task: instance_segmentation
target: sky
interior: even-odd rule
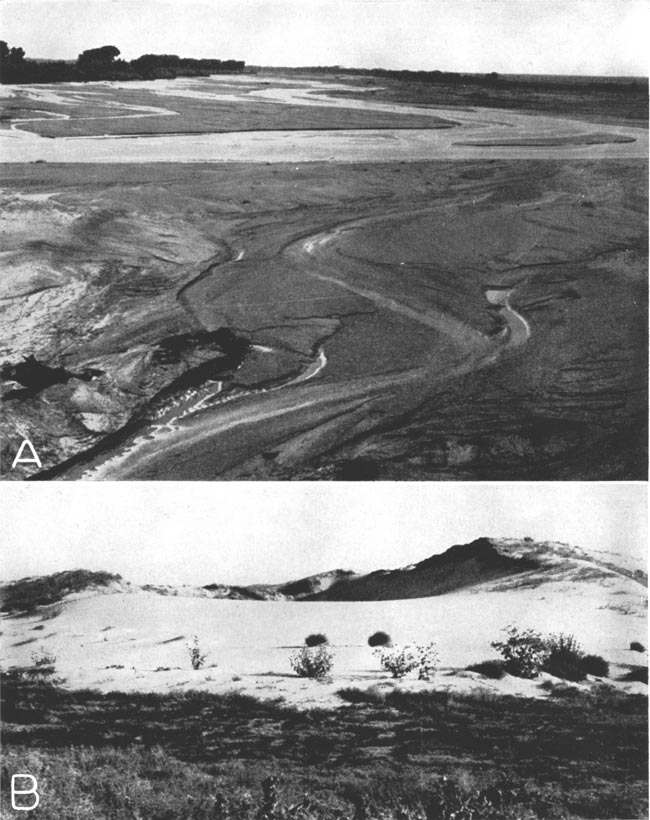
[[[559,541],[588,550],[610,550],[626,555],[632,567],[647,565],[647,497],[645,484],[568,482],[466,483],[203,483],[199,482],[34,484],[3,482],[1,579],[7,580],[77,568],[115,572],[134,583],[204,584],[214,582],[238,584],[287,581],[330,569],[345,568],[363,571],[404,566],[482,536],[524,538]]]
[[[181,56],[243,59],[253,65],[330,65],[505,73],[608,75],[648,75],[647,36],[650,8],[646,0],[201,0],[0,0],[0,27],[4,41],[24,48],[28,57],[74,59],[84,49],[115,44],[127,60],[145,53],[173,53]]]

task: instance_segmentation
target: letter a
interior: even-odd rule
[[[30,774],[16,774],[11,776],[11,800],[12,810],[30,811],[36,808],[39,804],[40,800],[40,796],[37,790],[37,781],[35,777]],[[18,806],[15,799],[16,795],[29,795],[34,794],[35,799],[32,805],[28,806]],[[18,778],[31,780],[31,788],[27,789],[16,789],[15,782]]]
[[[33,446],[29,440],[25,439],[22,443],[16,456],[12,464],[12,469],[14,469],[18,463],[35,463],[40,469],[42,466],[41,462]],[[25,447],[28,447],[32,454],[32,457],[21,458]]]

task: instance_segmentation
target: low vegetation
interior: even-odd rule
[[[515,626],[510,626],[506,628],[507,639],[502,641],[494,641],[490,644],[504,657],[506,671],[515,676],[525,678],[534,678],[539,674],[545,655],[541,634],[531,629],[522,630]]]
[[[550,636],[542,641],[544,655],[541,665],[541,669],[556,677],[572,681],[580,681],[585,679],[586,674],[582,666],[582,661],[584,654],[579,644],[573,635],[558,634]]]
[[[434,673],[438,662],[438,656],[434,644],[423,645],[409,645],[401,647],[389,647],[379,648],[374,651],[380,662],[382,669],[389,672],[393,678],[402,678],[412,671],[416,671],[419,680],[430,680]]]
[[[328,640],[327,636],[321,633],[312,633],[305,638],[305,645],[308,647],[315,647],[321,645],[328,644]]]
[[[192,642],[187,646],[191,665],[193,670],[199,670],[204,666],[206,655],[201,650],[198,639],[198,636],[195,635]]]
[[[173,79],[178,76],[208,76],[215,73],[243,72],[245,65],[243,61],[232,60],[184,58],[170,54],[144,54],[133,60],[118,59],[121,51],[115,46],[109,45],[84,50],[74,63],[62,60],[41,60],[27,59],[24,49],[18,46],[11,47],[4,41],[0,41],[0,82],[5,83],[37,83],[78,82],[114,80],[126,81],[133,80]]]
[[[6,805],[11,773],[31,771],[43,786],[40,820],[68,817],[91,820],[140,817],[144,820],[267,818],[402,820],[507,818],[639,818],[647,815],[647,697],[623,694],[603,684],[590,693],[569,686],[573,693],[544,700],[493,696],[489,698],[440,692],[373,691],[355,699],[354,690],[344,690],[348,706],[336,711],[291,709],[279,702],[261,701],[237,694],[215,696],[206,692],[105,694],[89,691],[66,691],[39,679],[20,683],[14,673],[3,676],[3,759],[1,786]]]
[[[610,673],[609,668],[609,663],[600,656],[592,654],[588,654],[583,656],[580,663],[580,667],[585,674],[597,677],[608,677]]]
[[[82,591],[94,586],[106,586],[113,582],[122,581],[121,576],[105,572],[95,572],[87,570],[72,570],[38,577],[18,580],[0,587],[0,611],[8,613],[14,612],[29,613],[36,611],[38,607],[59,602],[68,594]]]
[[[490,679],[502,679],[506,673],[503,661],[488,660],[480,663],[471,665],[467,667],[467,671],[477,672]]]
[[[633,651],[641,652],[642,653],[646,651],[646,650],[645,646],[641,643],[637,641],[632,641],[630,644],[630,650]]]
[[[600,655],[586,654],[573,635],[561,633],[544,636],[531,629],[522,630],[515,626],[510,626],[505,629],[507,636],[506,640],[492,642],[492,646],[499,651],[504,659],[505,670],[515,676],[525,678],[536,678],[542,671],[562,679],[576,682],[584,680],[589,675],[604,677],[609,676],[609,664]]]
[[[290,657],[290,664],[295,673],[300,677],[305,677],[319,679],[327,677],[332,669],[334,656],[332,651],[328,649],[326,645],[323,644],[315,646],[304,646]]]
[[[627,682],[638,682],[648,684],[648,666],[633,666],[630,670],[621,677],[621,680]]]
[[[369,636],[368,641],[368,645],[372,647],[391,646],[392,642],[390,635],[383,631],[378,631]]]

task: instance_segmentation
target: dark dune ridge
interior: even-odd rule
[[[506,583],[535,585],[561,577],[582,580],[589,578],[625,576],[645,586],[648,580],[644,574],[592,556],[575,547],[551,542],[537,542],[529,538],[517,540],[480,537],[469,543],[457,545],[409,566],[390,570],[381,569],[368,573],[357,573],[350,570],[336,569],[277,584],[232,585],[214,582],[198,587],[173,587],[173,594],[206,597],[235,600],[264,601],[372,601],[432,597],[501,579]],[[118,592],[132,586],[119,575],[78,569],[35,578],[25,578],[0,587],[1,612],[10,613],[30,613],[41,607],[57,603],[71,593],[101,590],[113,586]],[[166,595],[170,593],[171,587],[148,584],[141,589]]]

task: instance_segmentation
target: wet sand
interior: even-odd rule
[[[427,479],[526,478],[635,478],[642,474],[645,403],[645,293],[647,246],[647,162],[641,158],[648,134],[640,129],[500,110],[417,109],[425,117],[458,123],[441,129],[296,131],[166,136],[48,139],[15,127],[1,133],[16,159],[2,165],[4,282],[2,358],[14,361],[31,354],[75,372],[91,367],[105,374],[85,385],[72,382],[3,404],[3,438],[6,452],[17,432],[28,429],[43,461],[45,478],[267,479],[348,477],[348,465],[371,464],[370,477]],[[252,96],[265,99],[269,111],[318,109],[334,120],[351,106],[377,115],[411,107],[326,97],[326,83],[287,83],[243,93],[236,83],[198,82],[184,85],[163,84],[128,104],[115,99],[118,88],[97,90],[118,124],[134,117],[139,124],[170,110],[183,90],[207,103],[221,89],[236,107]],[[237,369],[221,373],[218,352],[197,347],[172,362],[159,361],[161,339],[223,328],[254,345]],[[34,90],[34,104],[80,116],[79,99],[94,89],[69,87]],[[213,374],[193,392],[171,395],[163,406],[155,399],[184,374],[207,368]],[[545,143],[474,147],[455,144],[471,135]],[[31,150],[51,150],[62,162],[29,164]],[[633,142],[586,144],[595,133]],[[5,478],[32,478],[28,468]],[[328,162],[311,162],[327,147]]]

